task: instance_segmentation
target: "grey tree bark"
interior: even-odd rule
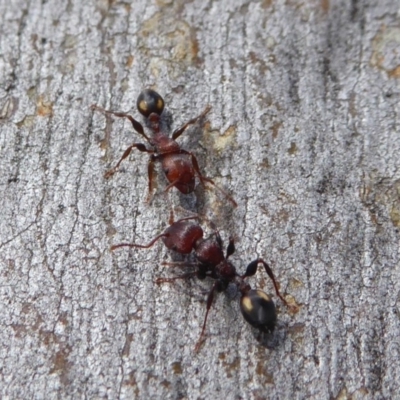
[[[400,11],[398,3],[390,0],[252,1],[120,1],[0,0],[0,173],[2,217],[0,221],[0,367],[1,398],[276,399],[388,399],[398,397],[400,377],[399,316],[400,136]],[[241,315],[234,291],[218,295],[210,313],[205,344],[197,355],[194,351],[205,313],[205,299],[212,282],[185,281],[159,286],[153,282],[157,276],[171,276],[180,272],[161,264],[174,258],[160,243],[149,250],[110,251],[110,246],[123,241],[147,242],[166,228],[171,207],[184,216],[182,208],[200,213],[216,223],[225,242],[231,234],[237,238],[237,251],[232,259],[240,272],[258,255],[270,262],[286,298],[299,309],[293,314],[274,295],[280,316],[274,349],[263,347]],[[184,196],[173,190],[163,195],[164,177],[158,176],[159,187],[152,203],[147,205],[147,158],[135,151],[110,180],[103,177],[130,143],[142,141],[127,122],[92,112],[89,106],[95,103],[110,109],[129,111],[139,118],[134,103],[143,87],[153,87],[163,95],[174,128],[213,105],[204,125],[194,127],[178,141],[197,154],[202,170],[233,195],[240,206],[234,210],[221,194],[198,187],[193,195]],[[261,270],[250,284],[273,294],[272,285]]]

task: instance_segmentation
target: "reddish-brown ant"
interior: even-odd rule
[[[228,259],[235,251],[234,239],[230,238],[225,255],[224,253],[222,240],[217,230],[209,237],[204,240],[201,226],[189,220],[197,217],[187,217],[171,223],[169,227],[161,234],[154,238],[150,243],[143,245],[124,243],[112,246],[112,250],[123,247],[150,248],[161,238],[167,248],[181,254],[188,254],[194,251],[196,271],[188,272],[180,276],[169,278],[160,278],[156,280],[157,283],[170,282],[180,279],[186,279],[196,276],[200,279],[211,278],[215,280],[207,298],[206,312],[200,337],[196,345],[197,352],[204,340],[207,318],[214,299],[215,292],[225,291],[230,283],[235,284],[241,294],[240,306],[243,317],[249,324],[263,332],[273,332],[277,317],[274,303],[268,295],[260,290],[253,290],[245,279],[256,274],[258,266],[262,265],[273,283],[277,296],[288,306],[287,302],[279,292],[278,285],[270,267],[263,259],[258,258],[250,263],[243,275],[238,274],[235,267]]]
[[[204,187],[206,182],[211,184],[223,193],[232,203],[236,208],[237,204],[233,198],[222,189],[217,186],[213,180],[201,174],[197,160],[193,153],[182,149],[176,140],[189,126],[194,124],[203,117],[210,111],[211,107],[207,106],[203,112],[198,116],[190,120],[180,128],[174,131],[171,138],[160,128],[161,115],[164,109],[164,100],[158,93],[150,89],[146,89],[141,92],[137,100],[137,109],[147,120],[149,127],[153,133],[152,137],[147,136],[141,123],[140,123],[127,113],[110,111],[96,105],[92,105],[92,109],[106,114],[128,119],[132,124],[134,130],[142,136],[149,144],[153,148],[149,149],[142,143],[134,143],[127,148],[120,159],[114,167],[105,174],[106,178],[112,176],[117,170],[124,159],[128,157],[131,151],[135,148],[140,151],[149,153],[150,157],[148,165],[148,173],[149,199],[151,197],[153,190],[155,175],[155,170],[154,165],[156,161],[161,162],[162,168],[169,182],[165,190],[166,191],[175,186],[182,194],[188,194],[193,192],[195,187],[195,175],[197,175]]]

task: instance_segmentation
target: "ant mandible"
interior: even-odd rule
[[[180,128],[174,131],[171,139],[160,127],[161,115],[164,109],[164,100],[156,91],[149,89],[145,89],[139,95],[137,101],[137,109],[147,120],[149,127],[153,133],[152,137],[147,136],[142,125],[130,115],[126,113],[107,110],[96,105],[90,107],[107,115],[113,115],[117,117],[126,118],[131,122],[134,129],[139,134],[148,142],[152,149],[148,149],[143,143],[133,143],[125,150],[122,156],[115,166],[105,174],[106,178],[112,176],[117,170],[124,159],[128,157],[134,147],[139,151],[149,153],[150,157],[148,165],[148,176],[149,198],[150,200],[154,188],[155,170],[154,165],[156,161],[161,162],[162,168],[169,183],[165,190],[166,191],[175,186],[182,194],[188,194],[193,192],[195,187],[195,177],[196,173],[204,187],[206,181],[222,192],[236,208],[237,202],[227,193],[215,184],[213,180],[201,174],[197,160],[194,154],[188,151],[182,149],[176,140],[189,126],[194,124],[203,117],[210,111],[211,107],[207,106],[203,112],[198,116],[190,120]]]
[[[270,333],[274,330],[277,318],[274,302],[266,293],[258,289],[253,290],[245,279],[256,274],[258,268],[261,264],[273,283],[277,295],[287,307],[288,304],[279,291],[278,284],[270,267],[263,259],[259,258],[249,263],[243,275],[238,274],[235,267],[228,259],[235,251],[234,239],[230,238],[224,255],[222,239],[217,229],[209,238],[203,239],[204,232],[201,226],[189,220],[198,218],[196,217],[187,217],[174,222],[170,219],[170,226],[161,234],[157,236],[149,243],[145,245],[130,243],[123,243],[112,246],[111,251],[121,247],[150,248],[161,238],[167,248],[181,254],[189,254],[194,251],[196,270],[179,276],[168,278],[158,278],[155,283],[172,282],[179,279],[187,279],[196,276],[200,279],[211,278],[215,281],[207,297],[206,312],[200,337],[195,348],[197,353],[205,339],[205,329],[209,311],[213,303],[215,292],[225,291],[230,283],[235,284],[241,294],[240,303],[241,314],[248,323],[262,332]]]

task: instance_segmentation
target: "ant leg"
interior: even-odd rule
[[[144,132],[143,126],[131,116],[129,114],[121,112],[116,112],[109,110],[107,110],[103,108],[96,105],[92,105],[90,109],[95,110],[102,112],[104,114],[109,115],[113,115],[117,117],[126,118],[130,121],[135,131],[145,138],[147,142],[150,142],[150,139]]]
[[[122,161],[129,156],[129,155],[134,147],[135,148],[142,152],[153,153],[153,150],[150,150],[146,148],[144,144],[140,143],[134,143],[125,150],[122,156],[115,166],[111,169],[105,173],[105,178],[108,178],[114,174],[118,169]]]
[[[177,280],[183,279],[187,279],[196,276],[197,272],[189,272],[182,275],[174,277],[168,278],[157,278],[155,281],[156,284],[173,282]]]
[[[196,213],[192,213],[192,215],[187,217],[182,218],[175,222],[178,222],[195,219],[200,219],[200,215]],[[172,208],[171,207],[169,221],[169,225],[171,225],[175,223],[174,212]],[[186,211],[188,210],[186,210],[180,207],[181,210]]]
[[[221,188],[217,185],[215,183],[213,180],[201,174],[197,160],[194,154],[185,150],[181,150],[180,152],[186,154],[188,154],[191,158],[192,164],[202,184],[205,186],[205,182],[207,182],[211,184],[228,198],[228,200],[232,203],[234,207],[237,207],[238,205],[231,195],[229,195],[225,190]]]
[[[180,182],[178,178],[177,180],[176,180],[169,184],[167,186],[164,190],[164,192],[167,192],[172,188],[178,183]]]
[[[207,300],[207,304],[206,313],[200,337],[195,347],[196,354],[199,350],[205,339],[204,336],[205,329],[209,311],[213,302],[214,296],[214,294],[217,288],[218,282],[215,282],[209,293]]]
[[[195,124],[198,120],[202,118],[211,110],[211,106],[208,105],[202,113],[198,116],[190,120],[180,128],[174,131],[172,135],[172,139],[176,139],[186,130],[189,125],[191,125]]]
[[[157,176],[155,169],[155,162],[158,158],[153,154],[150,158],[148,164],[148,196],[146,202],[149,204],[153,197],[153,192],[157,182],[156,181],[156,174]]]
[[[193,262],[180,261],[177,261],[173,262],[162,262],[161,264],[165,266],[172,267],[186,268],[187,267],[194,267],[198,266],[198,264]]]
[[[175,222],[177,223],[183,221],[191,220],[195,219],[199,219],[199,217],[197,216],[188,216],[190,217],[185,217],[180,219],[177,221]]]
[[[190,220],[195,219],[200,219],[200,215],[196,213],[192,213],[192,215],[187,217],[182,218],[176,221],[175,220],[174,216],[174,212],[172,208],[171,207],[169,221],[169,225],[171,225],[175,223],[175,222],[178,223],[182,221]],[[188,211],[182,208],[181,209],[181,210],[186,211]]]
[[[174,222],[174,212],[172,208],[170,210],[170,215],[168,223],[169,221],[169,225],[172,225]]]
[[[163,233],[154,238],[149,244],[143,245],[136,244],[130,243],[122,243],[117,245],[113,245],[111,248],[112,251],[118,248],[125,247],[144,248],[149,248],[153,246],[155,242],[159,240],[161,238],[170,236],[168,235],[170,234]]]
[[[235,252],[235,248],[234,239],[233,237],[230,237],[226,252],[226,259]]]
[[[250,263],[247,267],[245,274],[240,277],[244,278],[255,275],[257,271],[258,265],[261,263],[263,266],[269,277],[272,281],[277,295],[284,303],[287,307],[288,306],[287,302],[280,293],[279,290],[277,282],[271,269],[267,263],[266,263],[263,259],[259,258]]]
[[[226,254],[225,259],[226,259],[235,252],[234,238],[230,236],[228,245],[226,249]],[[212,228],[213,226],[215,238],[218,245],[221,249],[223,248],[223,244],[222,239],[220,235],[219,230],[215,227],[214,223],[211,223]]]
[[[213,230],[214,231],[213,233],[215,236],[216,241],[219,247],[222,249],[223,245],[222,239],[220,235],[219,231],[215,225],[211,220],[210,222],[210,226]]]

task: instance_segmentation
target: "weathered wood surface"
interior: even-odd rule
[[[392,0],[314,1],[135,1],[0,1],[0,175],[1,193],[0,248],[1,356],[0,393],[2,398],[126,398],[327,399],[331,398],[386,399],[398,397],[400,380],[399,265],[400,189],[400,20],[398,3]],[[113,178],[106,180],[103,175],[132,140],[139,141],[128,123],[91,112],[90,104],[134,112],[137,94],[148,85],[163,93],[175,127],[199,113],[208,102],[213,108],[204,126],[192,130],[179,141],[198,154],[202,169],[233,194],[240,205],[235,211],[221,196],[200,189],[187,198],[170,191],[170,203],[203,213],[217,223],[225,240],[233,233],[238,239],[235,263],[241,271],[258,254],[271,263],[285,295],[301,307],[293,316],[279,303],[278,345],[273,351],[260,346],[240,314],[237,300],[220,294],[209,318],[207,342],[198,355],[193,351],[200,332],[209,282],[186,282],[158,287],[153,278],[174,273],[160,262],[172,259],[160,244],[148,251],[109,251],[110,246],[123,240],[146,242],[167,226],[170,207],[161,193],[163,178],[153,203],[147,206],[147,156],[136,151]],[[261,270],[250,282],[270,293],[273,288]]]

